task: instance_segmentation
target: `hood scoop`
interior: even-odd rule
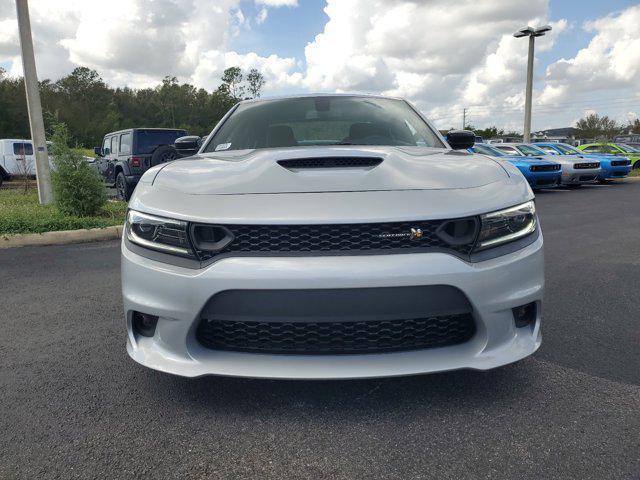
[[[294,171],[308,169],[324,169],[347,168],[372,168],[381,164],[384,160],[379,157],[352,157],[342,156],[338,157],[318,157],[280,160],[276,162],[286,169]]]

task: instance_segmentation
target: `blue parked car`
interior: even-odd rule
[[[555,162],[536,157],[509,155],[490,145],[486,144],[476,144],[468,150],[469,152],[483,154],[498,158],[502,160],[508,161],[518,168],[526,178],[532,189],[555,187],[561,183],[561,176],[562,170],[560,164]]]
[[[599,153],[586,153],[570,145],[562,143],[534,143],[533,145],[540,148],[546,152],[551,154],[562,155],[575,155],[579,158],[598,160],[602,171],[597,180],[603,181],[622,178],[628,176],[631,169],[631,160],[611,154]]]

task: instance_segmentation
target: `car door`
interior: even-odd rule
[[[107,173],[108,157],[110,153],[110,146],[111,136],[105,136],[101,147],[102,155],[98,157],[96,161],[99,174],[100,174],[105,182],[107,181]]]
[[[132,150],[132,132],[127,132],[120,135],[119,142],[118,161],[122,164],[127,164],[131,154]],[[128,170],[125,169],[125,173],[129,174]]]
[[[107,161],[105,174],[105,178],[108,184],[115,184],[115,171],[116,163],[118,159],[118,145],[119,135],[114,135],[110,137],[109,144],[110,151],[108,156],[105,157]]]

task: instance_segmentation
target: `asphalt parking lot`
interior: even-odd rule
[[[119,273],[119,252],[117,242],[0,250],[0,406],[0,478],[316,478],[424,478],[611,479],[640,478],[640,181],[629,180],[619,184],[539,193],[536,198],[546,242],[547,289],[541,350],[524,361],[489,372],[462,371],[434,375],[378,380],[300,382],[255,380],[212,377],[188,380],[151,371],[132,362],[125,352]]]

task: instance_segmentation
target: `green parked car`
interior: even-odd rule
[[[602,154],[606,154],[626,157],[630,160],[633,168],[636,169],[640,168],[640,149],[621,143],[591,143],[589,144],[580,145],[578,148],[586,153]]]

